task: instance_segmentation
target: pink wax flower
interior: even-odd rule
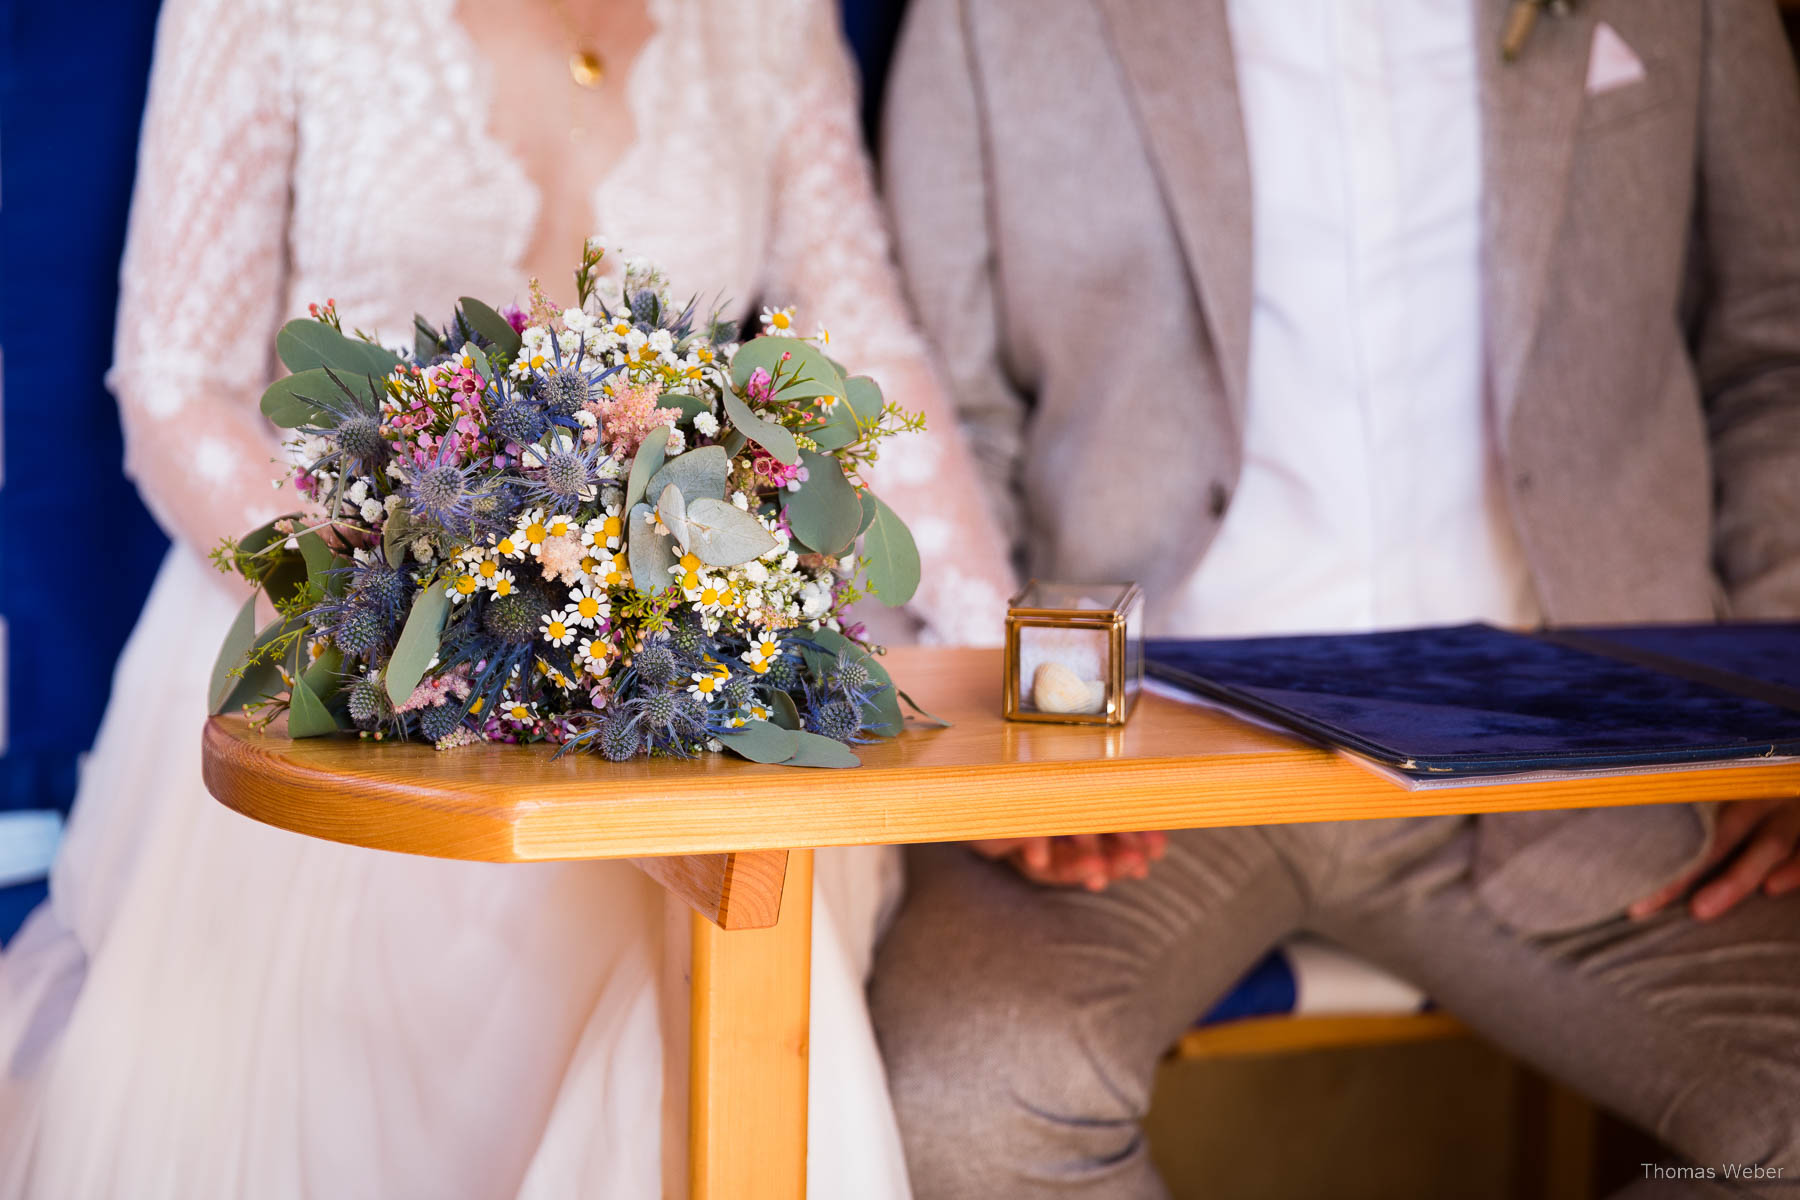
[[[500,314],[516,332],[522,333],[529,323],[530,318],[528,313],[515,304],[507,306],[501,310]]]
[[[803,464],[782,464],[759,446],[753,446],[752,451],[752,470],[758,480],[771,487],[784,488],[806,481],[808,474]]]
[[[477,400],[486,386],[486,381],[472,368],[461,368],[448,380],[448,387],[458,400],[464,399]]]

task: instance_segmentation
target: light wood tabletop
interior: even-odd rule
[[[257,733],[241,715],[210,719],[202,756],[207,787],[226,805],[268,824],[338,842],[439,857],[499,861],[625,858],[693,909],[687,1118],[689,1200],[796,1200],[805,1196],[812,847],[866,844],[1800,795],[1800,764],[1775,764],[1412,791],[1339,755],[1213,711],[1148,694],[1124,728],[1008,723],[1002,720],[1000,652],[917,648],[894,651],[887,664],[899,685],[952,727],[910,726],[899,738],[860,748],[862,768],[836,771],[760,766],[725,756],[612,764],[587,753],[555,758],[547,747],[472,746],[451,751],[338,737],[291,741],[280,728]]]
[[[473,746],[442,753],[420,745],[374,744],[348,737],[292,741],[279,732],[254,733],[241,716],[214,717],[206,730],[205,767],[208,788],[233,809],[272,825],[336,841],[431,856],[496,861],[609,858],[1146,829],[1156,829],[1800,795],[1800,767],[1777,764],[1413,791],[1332,753],[1214,712],[1148,694],[1124,728],[1007,723],[1000,718],[1000,652],[903,647],[886,659],[896,682],[928,710],[954,723],[947,730],[914,724],[898,739],[857,748],[865,766],[839,773],[752,764],[727,755],[613,764],[588,753],[554,757],[546,747]]]

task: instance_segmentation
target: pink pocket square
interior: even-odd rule
[[[1633,50],[1609,24],[1601,21],[1595,29],[1586,84],[1586,93],[1591,96],[1606,92],[1644,80],[1647,76],[1644,64]]]

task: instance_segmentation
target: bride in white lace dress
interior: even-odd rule
[[[788,303],[831,323],[834,352],[930,419],[936,434],[883,456],[880,491],[914,523],[928,567],[915,614],[945,640],[990,640],[1008,578],[949,413],[904,314],[856,131],[854,85],[829,0],[391,0],[169,0],[162,15],[126,260],[113,384],[127,425],[130,471],[175,541],[121,665],[47,902],[0,961],[0,1196],[57,1199],[661,1197],[682,1151],[663,1132],[665,1050],[684,1044],[663,1010],[685,952],[659,890],[627,864],[489,865],[433,861],[318,842],[248,822],[207,797],[197,769],[207,671],[239,597],[202,559],[209,546],[274,514],[275,437],[256,411],[278,324],[331,296],[349,323],[405,339],[414,313],[443,314],[463,294],[524,301],[533,274],[556,293],[589,231],[663,265],[677,291]],[[908,1191],[861,989],[880,915],[898,883],[892,856],[875,850],[820,853],[816,870],[810,1177],[816,1197],[878,1200]],[[607,62],[600,87],[577,85],[568,57],[592,46]]]

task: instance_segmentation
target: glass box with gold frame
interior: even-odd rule
[[[1072,584],[1033,580],[1010,602],[1007,620],[1003,714],[1008,720],[1113,725],[1124,725],[1141,689],[1144,671],[1142,590],[1134,583]]]

